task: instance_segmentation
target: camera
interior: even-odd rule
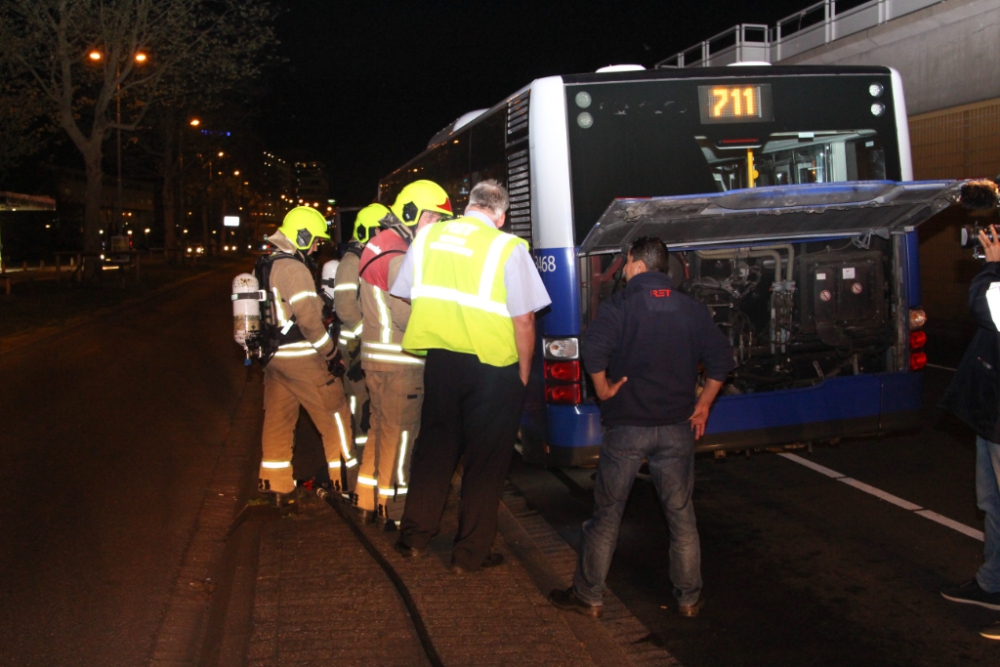
[[[973,257],[976,259],[985,259],[984,249],[979,241],[979,232],[983,230],[990,241],[995,241],[992,233],[989,227],[973,226],[963,226],[960,231],[960,245],[964,248],[973,248]]]

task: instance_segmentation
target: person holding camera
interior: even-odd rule
[[[979,230],[978,237],[986,263],[969,285],[969,307],[978,328],[941,403],[941,407],[951,412],[976,432],[976,491],[978,507],[985,512],[985,531],[984,562],[973,579],[961,585],[944,588],[941,593],[944,598],[956,602],[975,605],[1000,611],[1000,331],[1000,243],[995,226],[990,224],[989,231]],[[980,633],[986,638],[1000,640],[1000,620],[983,628]]]

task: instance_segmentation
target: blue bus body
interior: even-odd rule
[[[621,257],[635,228],[660,237],[671,247],[675,284],[707,303],[739,352],[738,368],[714,405],[700,449],[744,449],[881,432],[903,428],[920,405],[919,344],[911,350],[911,317],[920,307],[916,226],[954,199],[954,183],[899,184],[912,178],[905,108],[898,74],[887,67],[745,67],[703,70],[614,72],[538,79],[490,109],[467,114],[434,136],[426,151],[380,181],[379,200],[388,204],[405,184],[420,177],[435,180],[448,191],[457,210],[464,208],[471,185],[490,177],[504,183],[512,195],[506,230],[527,240],[553,305],[537,318],[539,341],[520,438],[526,459],[550,465],[588,465],[596,462],[602,431],[599,409],[579,359],[579,347],[602,299],[621,287]],[[747,102],[740,115],[713,119],[729,92]],[[750,99],[756,116],[746,118]]]

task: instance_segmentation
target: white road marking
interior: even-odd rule
[[[870,494],[880,499],[895,505],[909,511],[915,511],[923,509],[920,506],[888,493],[852,478],[845,477],[838,480],[860,490]]]
[[[872,486],[815,463],[795,454],[785,453],[780,453],[779,456],[804,466],[826,476],[865,492],[878,498],[952,529],[964,535],[984,542],[984,533],[978,530],[948,518],[930,510],[923,509],[922,507]]]
[[[984,541],[984,532],[975,529],[943,516],[930,510],[921,510],[916,513],[927,518],[980,541]]]

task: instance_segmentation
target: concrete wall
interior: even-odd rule
[[[1000,0],[949,0],[784,60],[779,64],[828,64],[885,65],[897,69],[903,78],[908,114],[917,114],[1000,97]]]
[[[915,180],[994,177],[1000,174],[1000,0],[949,0],[784,60],[782,64],[886,65],[898,69],[903,79],[909,121]],[[959,228],[964,225],[998,222],[996,212],[969,212],[954,205],[920,227],[920,254],[923,303],[931,322],[968,322],[967,287],[982,263],[971,258],[971,251],[959,246]]]

